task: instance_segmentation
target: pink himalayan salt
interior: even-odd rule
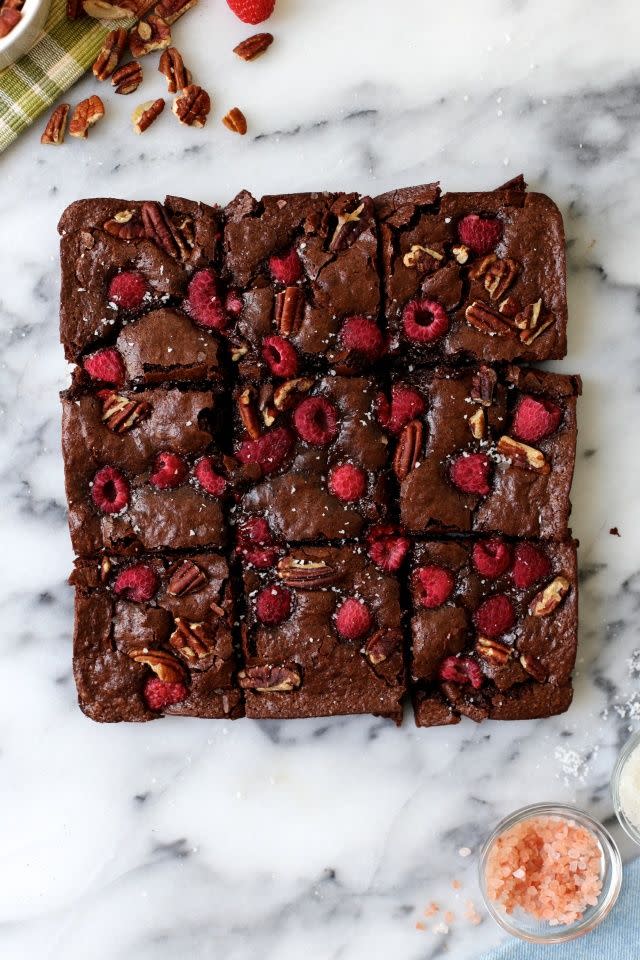
[[[540,816],[516,824],[500,835],[495,842],[488,857],[486,869],[487,892],[491,900],[501,905],[509,915],[518,907],[536,918],[547,922],[552,926],[571,923],[581,918],[588,907],[596,905],[602,888],[601,869],[601,850],[595,834],[573,821],[556,816]]]

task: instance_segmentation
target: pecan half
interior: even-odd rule
[[[137,401],[109,390],[99,392],[102,403],[102,422],[114,433],[123,434],[151,413],[151,404],[145,401]]]
[[[174,650],[188,661],[194,663],[207,657],[212,650],[215,640],[204,623],[200,622],[191,622],[179,617],[175,617],[175,629],[168,642]]]
[[[515,440],[507,436],[501,436],[496,446],[497,452],[506,457],[511,461],[514,466],[532,470],[541,474],[549,474],[550,468],[543,453],[535,448]]]
[[[115,93],[121,95],[129,95],[136,91],[142,82],[143,78],[143,67],[136,61],[131,61],[117,69],[113,74],[111,78],[111,82],[115,89]]]
[[[199,0],[161,0],[154,8],[154,13],[171,25],[196,5]]]
[[[562,576],[558,576],[534,597],[529,609],[531,615],[539,617],[546,616],[553,612],[561,603],[568,593],[571,585],[569,580]]]
[[[279,411],[287,409],[292,403],[296,401],[300,394],[308,392],[312,387],[314,382],[312,378],[301,377],[286,381],[276,387],[273,396],[274,407]]]
[[[380,664],[391,656],[400,648],[402,641],[402,633],[398,630],[391,628],[383,628],[376,631],[365,644],[362,651],[373,666]]]
[[[146,237],[175,259],[183,259],[188,253],[184,241],[172,224],[163,206],[155,201],[148,201],[143,204],[141,210],[142,221],[144,225]]]
[[[167,587],[167,591],[170,595],[179,597],[184,596],[197,591],[208,583],[208,579],[200,568],[192,560],[184,560],[174,571],[170,579]]]
[[[131,53],[134,58],[139,58],[159,50],[163,50],[171,45],[171,30],[168,23],[160,17],[151,13],[146,19],[140,20],[129,32],[129,45]]]
[[[500,313],[481,301],[475,301],[465,309],[465,317],[469,325],[480,331],[491,335],[498,334],[508,334],[513,333],[512,326],[504,318]]]
[[[548,678],[548,673],[539,660],[532,656],[524,654],[519,658],[521,664],[525,671],[537,681],[543,684]]]
[[[110,20],[114,20],[131,18],[132,14],[131,9],[123,4],[112,3],[107,0],[83,0],[82,6],[86,14],[95,19]]]
[[[69,124],[69,134],[74,137],[83,139],[87,138],[89,128],[104,116],[105,111],[103,103],[99,96],[94,95],[82,101],[76,106]]]
[[[482,636],[478,636],[475,646],[475,652],[488,661],[502,665],[506,663],[512,656],[512,648],[496,640]]]
[[[423,423],[416,418],[404,427],[399,438],[393,461],[394,472],[399,481],[403,481],[416,466],[422,451],[424,432]]]
[[[103,81],[110,77],[117,66],[124,51],[127,39],[127,31],[123,28],[118,28],[108,33],[93,65],[92,70],[93,74],[99,81]]]
[[[506,292],[516,278],[518,271],[518,266],[516,262],[508,258],[503,259],[499,259],[487,269],[484,281],[484,286],[488,293],[492,301],[500,299]]]
[[[247,433],[252,439],[257,439],[262,434],[259,417],[255,404],[255,394],[253,388],[247,388],[242,391],[238,398],[238,409],[242,422]]]
[[[470,250],[468,246],[464,244],[458,244],[452,248],[452,252],[455,259],[460,265],[464,265],[468,262],[470,254]]]
[[[191,83],[191,72],[185,67],[183,59],[178,50],[174,47],[170,47],[161,54],[158,68],[160,73],[163,74],[167,81],[167,89],[169,93],[175,93],[182,90]]]
[[[296,286],[290,286],[276,295],[275,302],[275,319],[281,334],[287,336],[298,333],[301,327],[304,311],[304,296],[302,290]]]
[[[209,95],[204,89],[195,84],[189,84],[175,98],[172,110],[181,123],[199,128],[204,127],[211,108],[211,103]]]
[[[128,241],[140,239],[146,235],[145,227],[138,211],[124,210],[116,213],[113,218],[104,223],[103,228],[109,234],[123,240]]]
[[[132,123],[135,134],[141,134],[152,125],[164,110],[165,102],[163,98],[159,98],[154,101],[147,101],[136,107],[132,114]]]
[[[325,561],[287,556],[280,560],[277,566],[279,578],[293,588],[308,589],[314,589],[327,586],[335,582],[338,572]]]
[[[289,692],[301,687],[301,676],[300,669],[294,664],[287,665],[269,665],[250,667],[238,674],[240,688],[253,690],[257,692]]]
[[[403,265],[410,268],[415,268],[423,272],[433,270],[444,257],[443,253],[433,248],[415,244],[411,246],[411,250],[403,255]]]
[[[41,137],[41,144],[48,145],[59,145],[63,143],[65,135],[68,115],[70,108],[69,103],[62,103],[55,108],[50,116],[43,133]]]
[[[138,648],[128,651],[129,656],[135,661],[149,666],[159,678],[162,682],[172,683],[184,681],[184,672],[182,667],[178,660],[171,654],[162,650]]]
[[[245,135],[247,131],[247,122],[245,116],[239,108],[234,107],[222,118],[222,122],[227,129],[240,135]]]
[[[344,250],[353,243],[366,227],[365,219],[371,215],[372,201],[365,197],[355,209],[338,215],[336,226],[329,244],[329,251],[334,252],[339,252]]]
[[[483,365],[478,368],[477,373],[473,375],[470,395],[471,399],[485,407],[492,406],[494,392],[497,381],[497,373],[493,368]]]
[[[264,53],[273,42],[274,39],[272,34],[266,32],[252,35],[233,48],[233,52],[245,61],[252,61]]]
[[[483,407],[478,407],[474,413],[469,418],[469,424],[473,438],[479,440],[484,438],[486,434],[486,416]]]

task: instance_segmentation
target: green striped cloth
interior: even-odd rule
[[[93,63],[108,31],[119,26],[129,26],[134,21],[99,21],[86,17],[71,22],[66,16],[66,0],[52,0],[50,12],[42,33],[31,50],[18,61],[0,73],[0,153],[16,139],[20,133],[43,113],[53,106],[60,96],[74,84]]]

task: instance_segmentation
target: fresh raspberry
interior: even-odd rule
[[[337,611],[335,620],[336,628],[339,634],[346,639],[355,640],[364,636],[371,628],[373,621],[372,614],[364,603],[354,598],[348,598],[341,605]]]
[[[129,500],[130,489],[129,482],[120,471],[113,467],[106,466],[98,470],[94,478],[91,494],[96,506],[105,513],[117,513],[125,507]]]
[[[414,580],[419,592],[419,600],[422,606],[428,609],[437,608],[446,602],[453,591],[455,583],[452,573],[447,569],[434,565],[429,565],[417,569],[414,574]]]
[[[292,605],[292,596],[290,590],[278,585],[263,588],[258,595],[256,601],[256,615],[261,622],[267,625],[275,626],[281,623],[290,616]]]
[[[159,489],[172,489],[181,485],[187,477],[188,469],[186,464],[182,457],[167,451],[163,451],[156,456],[152,472],[149,477],[149,482],[155,487]]]
[[[491,490],[489,482],[490,461],[486,454],[480,453],[461,455],[450,465],[450,476],[453,483],[461,492],[480,495],[487,495]]]
[[[469,684],[475,689],[480,689],[485,681],[481,670],[477,662],[470,658],[466,657],[459,657],[451,656],[442,661],[439,670],[439,676],[441,680],[463,685]]]
[[[476,214],[469,214],[459,221],[457,228],[458,236],[461,242],[465,244],[476,254],[483,255],[492,251],[502,237],[502,224],[496,217],[482,217]]]
[[[231,315],[235,317],[239,315],[242,311],[244,304],[241,294],[236,290],[232,289],[227,292],[225,300],[225,310]]]
[[[85,358],[82,365],[92,379],[101,381],[119,386],[123,384],[125,379],[125,369],[123,361],[118,351],[113,348],[105,348]]]
[[[118,308],[124,310],[135,310],[141,306],[149,289],[148,283],[142,274],[137,271],[126,271],[114,275],[109,284],[108,297],[109,302],[115,303]]]
[[[404,562],[411,545],[410,540],[400,532],[399,528],[392,525],[379,525],[372,528],[367,537],[369,556],[374,563],[386,572],[395,572],[399,570]]]
[[[377,417],[382,426],[391,433],[398,434],[412,420],[425,412],[426,406],[424,398],[415,390],[399,385],[393,385],[391,392],[391,401],[390,405],[384,394],[380,394],[377,399],[376,406]]]
[[[182,701],[188,696],[188,688],[182,682],[165,682],[154,676],[149,678],[146,682],[144,689],[144,698],[149,708],[158,711]]]
[[[522,397],[517,406],[513,419],[512,432],[515,437],[522,441],[529,442],[537,442],[554,433],[558,427],[562,418],[562,409],[556,404],[551,401],[537,398],[528,395]]]
[[[526,589],[548,576],[551,572],[552,566],[549,557],[541,550],[528,543],[520,543],[515,547],[512,575],[515,586],[520,589]]]
[[[271,16],[275,7],[275,0],[227,0],[227,4],[232,11],[241,21],[251,24],[257,24],[263,22]]]
[[[364,470],[350,463],[345,463],[333,468],[330,473],[329,480],[329,489],[331,493],[343,502],[354,502],[363,496],[367,488],[367,476]]]
[[[266,337],[263,341],[262,355],[272,374],[279,377],[291,378],[296,376],[298,369],[298,356],[295,347],[287,340],[281,336],[274,335]]]
[[[269,269],[274,280],[275,281],[285,285],[293,285],[301,278],[303,271],[302,263],[295,248],[291,248],[287,253],[280,256],[272,256],[269,260]]]
[[[445,311],[441,304],[433,300],[424,299],[410,301],[403,310],[403,319],[404,331],[410,339],[420,342],[432,342],[443,336],[449,330],[449,321]]]
[[[268,569],[274,566],[279,554],[278,549],[273,545],[273,537],[268,522],[263,518],[255,517],[248,520],[237,529],[237,547],[244,560],[258,569]]]
[[[117,577],[114,584],[114,592],[128,600],[139,602],[145,602],[151,600],[158,588],[159,582],[156,572],[148,564],[140,563],[124,569]]]
[[[299,404],[294,413],[294,425],[301,438],[309,443],[320,446],[328,444],[336,435],[338,431],[337,414],[335,407],[324,397],[319,396],[306,398]]]
[[[476,543],[473,548],[472,557],[473,566],[480,575],[493,578],[501,575],[509,569],[511,562],[511,552],[507,544],[495,538]]]
[[[244,464],[254,463],[260,466],[264,474],[269,474],[279,469],[288,457],[291,451],[295,441],[291,431],[285,427],[280,427],[272,430],[257,439],[244,441],[236,452],[237,458]]]
[[[199,484],[206,492],[215,497],[220,497],[224,494],[227,484],[226,480],[215,468],[215,461],[210,457],[204,457],[195,465],[194,474]]]
[[[507,595],[499,594],[489,598],[480,604],[474,615],[474,621],[479,632],[483,635],[492,638],[502,635],[513,627],[516,619],[513,606]]]
[[[375,321],[363,316],[352,316],[343,323],[339,334],[341,342],[345,349],[360,354],[368,360],[373,361],[382,356],[385,351],[385,341],[382,333]]]
[[[238,539],[247,542],[263,546],[271,544],[273,541],[272,533],[267,520],[261,517],[252,517],[244,523],[238,528]]]
[[[195,273],[189,284],[186,305],[186,310],[195,322],[202,327],[221,331],[225,329],[228,323],[228,316],[225,311],[219,292],[218,279],[213,270],[206,268]]]

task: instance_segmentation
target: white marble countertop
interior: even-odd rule
[[[640,74],[637,67],[638,9],[634,0],[581,0],[427,4],[422,0],[281,0],[269,27],[277,40],[263,60],[247,65],[231,55],[231,47],[249,33],[218,0],[204,0],[174,31],[193,73],[213,94],[215,115],[203,132],[182,130],[168,113],[141,139],[127,128],[133,99],[108,96],[107,117],[84,143],[73,141],[58,149],[39,147],[40,128],[29,133],[0,159],[0,559],[0,955],[7,960],[180,960],[187,957],[223,960],[421,960],[442,955],[468,960],[501,936],[487,916],[477,929],[462,919],[467,898],[478,901],[474,854],[497,818],[528,801],[573,800],[605,819],[612,814],[607,785],[618,746],[640,717],[638,612],[640,607],[639,539],[640,295],[638,160],[640,153]],[[270,723],[170,720],[138,726],[99,726],[84,718],[77,707],[71,669],[72,596],[64,581],[72,563],[64,507],[57,393],[68,377],[57,335],[57,219],[65,204],[81,196],[162,197],[167,192],[223,203],[245,185],[256,193],[311,188],[346,188],[372,192],[440,177],[449,189],[490,188],[519,172],[558,202],[566,218],[570,272],[570,357],[556,368],[584,376],[573,524],[581,543],[582,620],[575,702],[567,715],[550,721],[416,730],[408,719],[401,730],[369,718]],[[457,913],[448,935],[414,927],[431,899]],[[248,115],[250,134],[241,140],[223,129],[220,116],[237,103]],[[154,63],[140,100],[163,91]],[[74,101],[96,89],[88,80],[73,93]]]

